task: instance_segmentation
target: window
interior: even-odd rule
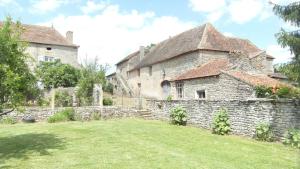
[[[44,56],[45,59],[44,60],[45,62],[49,62],[54,61],[54,57],[48,56]]]
[[[197,99],[202,99],[206,97],[206,95],[205,90],[198,90],[197,92],[196,90],[196,95]]]
[[[150,66],[149,69],[149,76],[152,76],[152,66]]]
[[[38,59],[38,61],[43,62],[50,62],[55,60],[55,58],[50,56],[39,56]]]
[[[183,86],[184,88],[184,83],[182,82],[176,82],[176,88],[177,94],[177,98],[179,98],[179,99],[184,97],[184,90]]]
[[[140,69],[137,70],[138,76],[140,76]]]

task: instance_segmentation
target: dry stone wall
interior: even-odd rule
[[[75,111],[75,116],[80,119],[83,120],[91,120],[92,118],[92,114],[95,113],[100,113],[101,119],[121,118],[128,117],[137,117],[139,116],[141,111],[135,109],[118,107],[112,106],[107,106],[102,107],[98,106],[90,106],[88,107],[72,107]],[[62,110],[66,108],[61,107],[53,109],[49,108],[33,107],[28,107],[30,108],[26,108],[23,112],[14,111],[7,115],[8,116],[13,118],[18,121],[22,121],[22,119],[27,118],[33,118],[38,122],[47,120],[47,118],[51,116],[57,112]]]
[[[188,124],[207,129],[211,129],[214,115],[222,108],[226,108],[228,111],[233,134],[249,136],[254,136],[255,132],[255,126],[262,122],[270,123],[277,138],[282,138],[287,130],[293,127],[300,128],[300,100],[278,100],[256,99],[251,100],[221,100],[176,100],[172,101],[158,100],[148,100],[148,107],[152,113],[152,119],[169,120],[169,113],[171,109],[177,106],[182,106],[187,110],[188,116]]]

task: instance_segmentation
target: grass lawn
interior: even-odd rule
[[[197,169],[216,169],[220,168],[225,169],[258,169],[262,168],[267,169],[277,169],[300,168],[300,160],[299,151],[282,145],[278,143],[266,143],[260,142],[250,139],[233,136],[221,136],[213,135],[208,131],[197,128],[187,127],[173,126],[163,122],[132,119],[124,119],[120,120],[99,121],[87,122],[73,122],[49,124],[45,123],[6,125],[0,125],[0,168],[41,169],[51,168],[52,169],[69,168],[88,169],[97,168],[104,169],[108,168],[119,169],[133,169],[137,168],[144,169]]]

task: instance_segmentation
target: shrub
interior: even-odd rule
[[[172,124],[179,125],[186,125],[187,119],[187,113],[185,109],[179,106],[178,106],[174,108],[173,108],[170,113],[171,121]]]
[[[61,107],[65,107],[72,106],[72,96],[70,95],[69,94],[67,91],[62,91],[60,92],[56,92],[55,95],[55,105]]]
[[[261,86],[257,86],[256,88],[255,86],[255,91],[256,97],[260,98],[264,98],[269,97],[272,95],[272,89],[271,87]]]
[[[256,126],[255,138],[260,141],[267,141],[269,142],[274,141],[273,132],[272,134],[271,126],[269,124],[265,123],[261,123]]]
[[[169,95],[166,100],[169,102],[171,102],[173,99],[171,95]]]
[[[91,115],[91,119],[94,120],[100,120],[101,116],[99,112],[93,112]]]
[[[106,83],[108,84],[104,85],[103,90],[105,92],[109,92],[107,93],[113,94],[113,85],[110,83]]]
[[[49,106],[50,105],[50,101],[45,99],[41,97],[37,99],[37,105],[40,106]]]
[[[63,110],[55,113],[54,115],[48,118],[48,122],[51,123],[66,121],[74,121],[75,119],[75,114],[74,109],[70,108],[67,108]]]
[[[113,100],[110,98],[104,98],[103,101],[103,105],[108,106],[114,105],[113,104]]]
[[[277,93],[275,93],[278,98],[289,98],[291,93],[291,88],[289,87],[283,87],[279,88],[276,92]]]
[[[228,110],[222,109],[215,115],[213,122],[213,133],[215,134],[222,135],[229,134],[230,130],[231,131],[229,119],[227,111]]]
[[[0,123],[3,124],[16,124],[17,122],[14,118],[6,116],[4,117],[1,119],[0,118]]]
[[[300,150],[300,130],[298,129],[289,129],[284,139],[283,143],[287,145],[291,145],[293,147],[299,148]]]

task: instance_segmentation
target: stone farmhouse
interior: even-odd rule
[[[52,61],[58,59],[63,63],[69,64],[75,67],[80,67],[80,66],[77,60],[78,54],[78,50],[79,46],[74,44],[73,43],[73,32],[69,30],[66,34],[66,37],[62,36],[59,32],[52,27],[40,26],[34,25],[22,24],[24,31],[21,36],[22,40],[28,42],[27,52],[30,54],[33,59],[28,62],[30,69],[32,70],[36,67],[39,62],[44,61]],[[4,23],[0,22],[0,27]]]
[[[162,99],[166,99],[169,95],[174,99],[242,99],[246,99],[250,97],[255,97],[254,87],[260,85],[273,86],[286,85],[281,81],[286,78],[274,72],[272,64],[274,58],[266,53],[266,51],[260,49],[248,40],[232,37],[225,36],[214,28],[210,23],[197,27],[165,40],[150,48],[140,47],[140,50],[129,55],[117,63],[117,72],[107,77],[114,85],[116,94],[120,94],[124,93],[136,97],[140,96],[145,98]]]

